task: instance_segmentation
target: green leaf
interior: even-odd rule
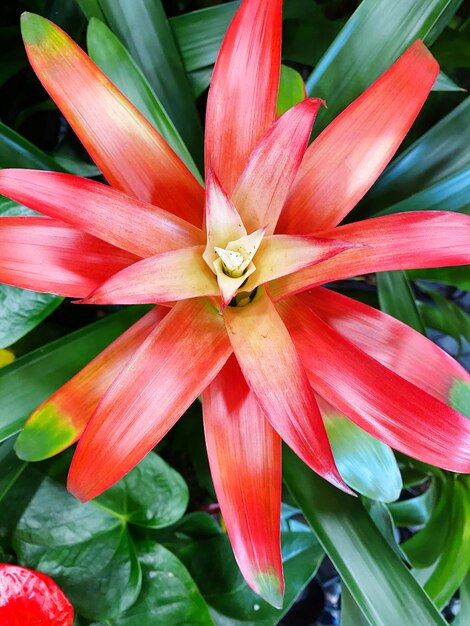
[[[300,591],[314,575],[323,557],[323,552],[314,536],[305,525],[301,525],[302,530],[281,532],[286,589],[283,609],[278,611],[258,597],[245,583],[235,561],[228,537],[217,528],[213,529],[213,521],[205,523],[206,514],[198,514],[197,523],[193,515],[188,516],[174,529],[175,533],[168,547],[184,562],[210,607],[215,626],[275,626],[287,611]]]
[[[317,134],[376,79],[418,38],[423,39],[427,44],[431,44],[459,7],[461,0],[396,0],[392,3],[387,0],[363,0],[359,7],[348,21],[319,63],[307,82],[308,93],[326,100],[329,109],[320,111],[314,130]]]
[[[87,45],[89,55],[98,66],[153,125],[167,142],[186,164],[196,177],[201,181],[201,177],[191,156],[173,123],[150,86],[147,80],[126,49],[106,25],[92,17],[89,24],[87,32]]]
[[[343,584],[341,591],[341,621],[340,626],[370,626],[370,622],[365,618],[362,612],[349,591],[346,585]]]
[[[459,171],[436,183],[381,211],[374,213],[375,216],[386,215],[410,211],[431,210],[436,210],[453,211],[470,214],[470,167],[466,166],[463,170]]]
[[[443,472],[439,471],[435,473],[435,487],[436,491],[435,500],[435,505],[429,520],[422,530],[406,541],[401,546],[407,556],[414,567],[423,569],[432,565],[440,556],[443,550],[449,524],[449,514],[451,503],[452,485],[450,481]]]
[[[424,586],[424,588],[439,608],[443,608],[449,601],[460,586],[470,568],[470,494],[468,489],[456,478],[453,482],[450,511],[446,511],[450,518],[447,534],[439,562]]]
[[[305,98],[305,85],[301,75],[295,70],[285,65],[281,65],[280,81],[276,110],[277,115],[280,116]]]
[[[134,605],[117,617],[110,619],[105,623],[109,626],[152,626],[159,624],[166,626],[213,626],[213,622],[210,616],[207,605],[185,567],[172,553],[162,546],[150,541],[139,541],[137,545],[138,556],[142,570],[142,590]]]
[[[83,367],[102,350],[147,311],[147,307],[130,307],[34,351],[0,370],[0,396],[3,400],[0,404],[0,442],[18,432],[31,412],[43,401]]]
[[[381,310],[391,315],[421,333],[425,335],[424,325],[415,301],[412,290],[406,275],[404,271],[391,271],[389,272],[378,272],[376,276],[379,301]]]
[[[437,183],[453,175],[463,171],[470,166],[470,152],[468,148],[468,141],[467,132],[470,125],[470,97],[467,97],[463,102],[395,159],[368,194],[367,203],[376,207],[390,206],[405,199],[419,191],[431,187]]]
[[[423,318],[427,326],[446,333],[455,338],[457,342],[461,343],[461,338],[463,337],[470,342],[470,317],[456,304],[437,291],[420,283],[420,288],[431,296],[436,306],[428,305],[420,305],[420,309],[424,312]]]
[[[191,84],[192,91],[195,98],[199,98],[202,94],[209,86],[211,79],[213,71],[213,66],[199,70],[192,72],[187,76]]]
[[[128,523],[149,528],[161,528],[175,523],[182,517],[188,503],[188,490],[184,479],[164,461],[154,453],[150,453],[129,473],[120,481],[97,498],[95,502],[106,509],[113,512]]]
[[[435,502],[435,490],[434,483],[422,494],[402,501],[391,503],[388,506],[396,526],[402,527],[417,526],[425,525],[429,521]]]
[[[39,324],[59,306],[64,298],[50,294],[44,294],[22,289],[7,285],[0,285],[0,349],[10,346]]]
[[[460,594],[461,607],[459,616],[461,626],[463,626],[470,623],[470,569],[463,582],[461,587]]]
[[[324,415],[325,425],[336,463],[341,475],[350,487],[369,498],[385,502],[390,502],[398,499],[402,488],[401,475],[392,451],[388,446],[376,439],[353,423],[340,413]]]
[[[88,20],[92,18],[96,18],[104,22],[105,18],[99,4],[99,0],[75,0]]]
[[[425,269],[409,270],[407,272],[408,277],[412,279],[420,279],[435,282],[444,283],[465,291],[470,291],[470,274],[468,270],[468,266],[449,266],[451,267]]]
[[[458,85],[448,76],[442,71],[440,71],[434,84],[431,91],[444,92],[451,92],[458,91],[465,92],[466,90]]]
[[[100,0],[100,6],[108,24],[123,43],[143,72],[163,106],[172,119],[198,165],[202,164],[202,151],[203,139],[201,125],[189,82],[186,76],[177,46],[160,0],[134,0],[130,3],[126,0]]]
[[[284,478],[288,487],[353,597],[371,626],[396,626],[400,624],[420,624],[444,626],[445,622],[420,586],[384,539],[363,507],[360,501],[341,492],[308,469],[289,449],[284,450]]]
[[[28,463],[19,459],[16,455],[13,448],[14,440],[12,439],[1,444],[0,445],[0,501],[2,501],[5,496],[21,475],[26,468]]]
[[[0,122],[0,168],[12,167],[19,168],[28,168],[50,170],[61,170],[56,161],[51,157],[24,138],[15,131],[4,124]]]
[[[214,64],[219,51],[222,40],[229,25],[241,2],[235,1],[187,13],[169,19],[169,21],[187,72],[191,72]]]
[[[13,545],[21,564],[43,572],[51,576],[63,590],[79,612],[89,619],[106,619],[125,610],[135,602],[140,591],[141,574],[134,548],[126,527],[119,518],[97,506],[92,502],[82,504],[66,491],[65,487],[51,478],[40,475],[42,480],[21,514],[13,534]],[[39,471],[28,469],[14,489],[22,492],[24,482],[37,479]],[[14,502],[5,501],[7,512]]]
[[[470,31],[469,24],[461,30],[455,30],[451,28],[446,28],[432,47],[432,52],[441,66],[455,68],[470,68],[470,49],[468,45],[468,39]]]

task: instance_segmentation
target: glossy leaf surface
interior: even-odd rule
[[[398,271],[393,272],[380,272],[376,273],[377,287],[380,306],[381,310],[390,315],[405,323],[419,332],[425,334],[423,322],[421,318],[408,280],[404,272]]]

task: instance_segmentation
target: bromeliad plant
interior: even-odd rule
[[[34,412],[18,439],[15,450],[22,459],[39,460],[59,452],[79,439],[69,475],[69,488],[81,501],[93,498],[120,479],[156,445],[198,395],[202,394],[206,443],[217,496],[238,563],[250,587],[275,606],[282,605],[283,579],[279,540],[282,438],[310,468],[344,491],[351,491],[336,467],[324,423],[340,412],[381,441],[415,458],[457,472],[470,472],[470,421],[458,412],[460,400],[469,392],[470,376],[434,344],[393,318],[320,286],[331,281],[376,271],[469,264],[470,217],[442,212],[402,213],[338,226],[372,185],[396,151],[421,108],[438,74],[438,64],[419,40],[307,147],[313,123],[322,101],[308,98],[276,119],[281,40],[281,0],[244,0],[226,35],[215,68],[207,106],[205,149],[206,189],[202,186],[153,127],[61,30],[43,18],[30,14],[23,16],[22,28],[30,63],[111,186],[61,173],[6,169],[0,172],[0,192],[48,217],[10,217],[0,220],[0,278],[4,283],[103,304],[160,303]]]

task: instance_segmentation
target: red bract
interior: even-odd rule
[[[100,304],[167,303],[150,312],[34,412],[17,442],[19,456],[34,461],[56,453],[80,438],[70,471],[68,488],[82,500],[93,498],[124,475],[154,447],[198,395],[202,394],[207,449],[219,502],[238,563],[249,585],[276,607],[282,604],[283,580],[280,550],[281,438],[315,471],[345,491],[350,491],[336,467],[320,411],[339,411],[380,440],[414,457],[459,472],[470,472],[470,422],[453,408],[469,389],[470,376],[441,350],[414,331],[386,315],[319,287],[324,282],[375,271],[470,263],[470,216],[439,212],[405,213],[337,226],[371,186],[392,157],[419,112],[438,74],[437,62],[418,40],[307,148],[312,125],[322,101],[308,98],[276,120],[275,109],[280,69],[281,0],[244,0],[228,31],[217,60],[207,106],[205,191],[156,131],[62,31],[43,18],[26,14],[22,28],[31,64],[112,187],[59,173],[12,170],[0,171],[0,192],[48,216],[43,218],[9,218],[0,223],[0,278],[8,283],[42,291],[52,291]]]
[[[39,572],[15,565],[0,564],[0,623],[4,626],[73,626],[74,614],[72,606],[64,594],[51,578]]]

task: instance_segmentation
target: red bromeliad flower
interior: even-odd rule
[[[74,612],[72,606],[62,591],[50,577],[40,572],[14,565],[0,564],[0,623],[4,626],[36,626],[40,625],[49,626],[72,626],[74,618]]]
[[[276,120],[275,110],[280,69],[281,0],[244,0],[228,31],[217,60],[206,110],[206,192],[158,133],[62,31],[38,16],[24,16],[23,31],[30,62],[111,186],[60,173],[18,170],[0,171],[0,192],[49,217],[12,217],[0,219],[0,280],[25,288],[48,291],[101,304],[166,303],[146,315],[42,405],[29,420],[16,445],[20,456],[34,460],[56,453],[80,438],[70,471],[68,488],[82,500],[94,497],[118,480],[151,450],[201,392],[208,454],[219,502],[238,563],[250,587],[277,607],[282,603],[283,579],[279,542],[281,486],[281,438],[316,472],[345,491],[349,490],[336,467],[321,415],[341,412],[370,434],[408,455],[453,471],[470,472],[470,421],[454,408],[469,389],[470,375],[435,345],[394,318],[321,287],[322,283],[375,271],[469,264],[470,216],[439,212],[404,213],[338,226],[387,165],[419,112],[439,71],[436,62],[421,42],[416,42],[307,148],[320,100],[308,98]]]

